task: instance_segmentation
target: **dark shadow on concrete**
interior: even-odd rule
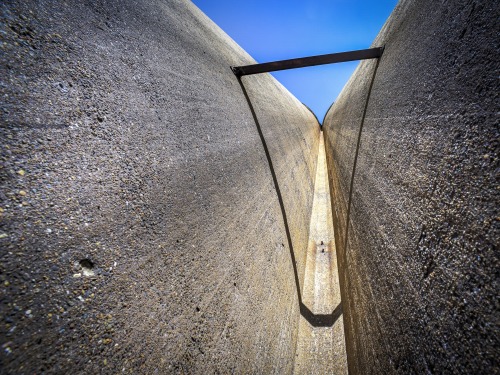
[[[278,182],[272,161],[269,150],[254,108],[246,90],[240,77],[236,77],[251,111],[259,136],[261,140],[268,163],[279,202],[285,228],[290,255],[293,267],[296,288],[300,312],[303,317],[314,327],[331,327],[340,316],[342,312],[341,304],[338,305],[331,314],[314,314],[303,304],[302,299],[299,279],[295,256],[285,208]]]
[[[320,123],[318,118],[315,113],[314,113],[310,107],[309,107],[304,103],[302,103],[306,109],[308,109],[315,118],[318,123],[318,125],[320,128],[321,129],[322,124]]]
[[[350,216],[352,199],[354,182],[357,163],[360,145],[363,127],[364,127],[365,119],[373,85],[380,61],[380,59],[377,59],[376,63],[371,80],[366,99],[362,116],[359,130],[356,148],[355,155],[351,177],[349,195],[347,209],[346,221],[345,238],[343,251],[346,258],[348,240]],[[332,200],[332,206],[333,204],[333,198]]]
[[[332,327],[338,319],[342,314],[342,305],[341,303],[335,308],[331,314],[315,314],[310,311],[301,301],[300,303],[300,312],[303,317],[314,327]]]

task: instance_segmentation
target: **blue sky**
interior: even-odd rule
[[[397,3],[397,0],[291,0],[287,1],[259,0],[242,1],[226,0],[192,0],[195,4],[258,62],[264,62],[360,49],[369,48],[372,42]],[[297,69],[272,73],[283,85],[314,112],[321,122],[330,104],[335,100],[359,62],[337,64]]]

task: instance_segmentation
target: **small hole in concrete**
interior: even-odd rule
[[[80,259],[79,263],[82,268],[82,272],[84,276],[93,276],[94,274],[93,267],[94,269],[94,264],[90,259],[86,258],[81,260]]]

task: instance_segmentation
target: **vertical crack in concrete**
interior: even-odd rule
[[[304,304],[315,316],[338,315],[331,326],[315,326],[302,315],[300,319],[294,370],[295,374],[325,374],[329,373],[342,374],[347,374],[347,361],[344,334],[343,320],[341,314],[341,301],[332,215],[323,133],[321,131],[313,205],[311,217],[305,276],[302,295]]]

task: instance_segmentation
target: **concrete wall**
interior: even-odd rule
[[[0,366],[4,374],[53,373],[286,373],[292,370],[299,314],[294,274],[282,214],[271,173],[248,101],[229,65],[250,64],[254,61],[188,1],[69,0],[65,1],[6,1],[1,3],[1,153],[1,278]],[[243,83],[265,137],[282,194],[301,281],[307,245],[319,135],[318,123],[309,111],[269,75],[244,78]]]
[[[499,193],[496,179],[499,165],[498,90],[499,7],[495,1],[445,1],[415,0],[400,2],[372,46],[386,46],[375,76],[362,130],[353,186],[350,214],[347,218],[350,187],[358,137],[371,82],[377,63],[369,60],[361,64],[326,117],[324,125],[338,249],[349,367],[352,374],[427,373],[499,373],[498,283]],[[345,244],[347,219],[349,224],[347,248]]]

